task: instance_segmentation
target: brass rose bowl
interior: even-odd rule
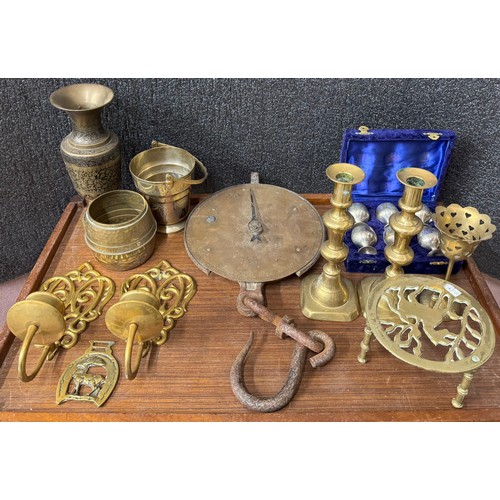
[[[440,251],[450,260],[445,279],[449,280],[454,262],[463,260],[471,256],[479,244],[483,241],[489,240],[492,236],[496,229],[489,216],[485,214],[481,214],[478,210],[472,207],[462,207],[457,204],[452,204],[447,207],[441,206],[437,206],[435,212],[432,217],[437,228],[440,234]]]

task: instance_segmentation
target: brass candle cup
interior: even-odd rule
[[[345,163],[331,164],[326,170],[326,175],[333,183],[333,193],[330,199],[332,208],[323,215],[323,220],[328,232],[327,240],[321,245],[321,255],[327,261],[323,268],[321,275],[310,275],[304,278],[301,285],[301,309],[304,316],[313,319],[328,321],[353,321],[359,314],[359,305],[354,286],[351,282],[341,276],[341,264],[347,258],[349,250],[344,241],[345,233],[354,226],[354,218],[347,210],[352,202],[352,192],[353,186],[363,181],[365,177],[363,170],[355,165]]]
[[[129,167],[136,188],[146,199],[150,205],[158,224],[157,232],[168,233],[177,232],[184,229],[190,206],[191,189],[193,185],[201,184],[206,180],[208,173],[204,165],[193,155],[181,148],[153,141],[151,149],[139,153],[131,161]],[[199,179],[193,179],[196,165],[202,171],[203,177]]]
[[[83,217],[83,224],[85,232],[85,242],[92,251],[96,259],[108,268],[116,270],[126,270],[134,268],[145,262],[154,252],[157,223],[148,204],[143,196],[137,192],[124,190],[118,190],[103,194],[91,201]]]
[[[497,228],[492,222],[488,215],[479,213],[478,210],[472,207],[462,207],[457,204],[452,204],[447,207],[441,206],[436,207],[436,210],[432,217],[436,227],[440,234],[440,249],[444,256],[449,259],[445,280],[450,280],[454,262],[463,260],[471,256],[479,244],[483,241],[489,240]]]

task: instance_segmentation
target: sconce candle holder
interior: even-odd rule
[[[165,343],[177,320],[187,312],[187,306],[197,290],[193,279],[170,265],[167,261],[163,260],[155,267],[150,269],[143,273],[134,274],[125,280],[121,288],[121,299],[109,309],[105,317],[105,323],[111,333],[127,342],[125,353],[125,374],[127,379],[132,380],[136,378],[142,358],[147,355],[153,344],[159,346]],[[132,362],[134,346],[136,350],[134,362]]]
[[[6,320],[10,331],[23,342],[19,355],[18,366],[19,377],[24,382],[28,382],[34,379],[42,367],[45,361],[53,359],[59,348],[70,349],[76,344],[81,333],[85,331],[90,323],[99,317],[104,307],[114,294],[115,286],[111,278],[100,275],[89,263],[85,264],[63,276],[55,276],[45,281],[39,291],[31,293],[26,299],[15,304],[8,311]],[[28,352],[33,342],[35,347],[43,350],[29,375],[26,370]]]

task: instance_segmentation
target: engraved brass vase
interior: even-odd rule
[[[121,156],[119,139],[115,133],[105,130],[101,120],[101,111],[114,99],[114,92],[109,88],[99,84],[84,83],[71,85],[58,89],[51,94],[50,101],[53,106],[67,113],[71,119],[72,131],[61,141],[60,150],[66,167],[76,192],[88,202],[101,194],[121,187]]]
[[[126,270],[134,268],[145,262],[154,251],[157,226],[156,221],[147,202],[142,195],[134,191],[116,190],[101,195],[92,201],[85,212],[83,218],[83,224],[85,232],[85,242],[92,251],[96,259],[106,267],[117,270]]]
[[[165,233],[174,233],[184,229],[190,206],[191,185],[202,184],[207,177],[208,173],[204,165],[191,154],[183,149],[156,141],[152,141],[152,148],[136,155],[131,161],[129,167],[136,188],[147,200],[158,223],[158,232]],[[203,177],[199,179],[193,179],[196,165],[203,171]]]

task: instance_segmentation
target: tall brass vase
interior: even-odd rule
[[[61,141],[60,150],[74,188],[87,202],[106,192],[121,189],[121,157],[119,140],[116,134],[104,129],[101,119],[101,113],[104,107],[110,103],[114,97],[113,91],[104,85],[84,83],[66,86],[54,91],[50,97],[50,101],[53,106],[67,113],[71,119],[72,131]]]

